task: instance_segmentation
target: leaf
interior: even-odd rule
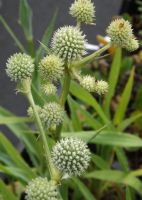
[[[21,170],[25,171],[29,179],[31,179],[35,177],[35,175],[32,170],[23,159],[20,155],[18,151],[15,148],[1,132],[0,135],[0,144],[2,145],[9,156],[17,166],[17,167],[23,169]]]
[[[49,40],[50,42],[51,35],[52,35],[55,23],[58,11],[56,11],[52,18],[52,19],[50,23],[46,29],[42,38],[41,43],[42,44],[46,46],[48,46]],[[44,56],[45,52],[45,50],[43,49],[42,45],[40,45],[37,51],[36,56],[36,64],[38,64],[40,59]]]
[[[122,169],[127,172],[130,170],[129,164],[127,158],[125,154],[125,151],[123,149],[119,148],[115,148],[116,154],[117,157]]]
[[[80,86],[75,82],[71,81],[73,82],[71,82],[70,91],[72,94],[73,95],[79,99],[84,102],[88,105],[92,106],[99,116],[103,121],[104,123],[108,123],[109,121],[106,116],[103,110],[99,104],[92,95]]]
[[[96,198],[94,196],[85,185],[84,183],[77,178],[74,178],[72,179],[74,183],[75,183],[77,187],[80,191],[84,197],[85,200],[96,200]]]
[[[0,125],[2,125],[15,124],[20,123],[31,122],[31,120],[27,117],[18,117],[14,116],[10,117],[0,116]]]
[[[109,169],[109,164],[99,156],[94,154],[92,154],[92,160],[98,168],[104,170],[105,169]]]
[[[15,42],[15,43],[19,49],[23,52],[27,52],[26,51],[24,47],[15,34],[9,26],[3,17],[0,15],[0,21],[6,30],[10,35]]]
[[[28,41],[32,40],[33,37],[32,32],[32,11],[30,6],[29,5],[27,0],[20,0],[20,5],[19,16],[19,20],[20,24],[22,27],[24,31],[26,37]]]
[[[142,147],[142,140],[138,137],[127,133],[119,132],[107,131],[103,131],[98,135],[96,132],[97,136],[94,139],[90,141],[92,143],[104,145],[114,146],[123,147]],[[64,132],[62,133],[62,137],[77,137],[87,142],[91,139],[90,138],[94,137],[95,133],[95,131],[83,131],[81,132]]]
[[[129,173],[121,172],[123,171],[111,170],[96,170],[96,171],[89,173],[84,176],[87,178],[92,178],[104,181],[117,183],[132,187],[134,189],[142,196],[142,184],[140,180],[134,176]]]
[[[128,118],[122,121],[117,128],[118,131],[123,131],[133,123],[137,120],[142,117],[142,113],[139,113],[135,115],[130,117],[131,118]]]
[[[106,96],[105,100],[104,109],[106,114],[110,117],[110,113],[109,108],[110,110],[110,104],[111,100],[115,93],[115,91],[117,84],[120,72],[121,63],[122,55],[122,50],[119,48],[118,47],[114,56],[110,71],[109,76],[108,85],[109,83],[109,90]]]
[[[117,108],[116,112],[114,116],[114,120],[113,120],[115,125],[119,125],[122,121],[125,115],[125,113],[127,109],[127,107],[129,103],[131,96],[132,89],[134,80],[134,67],[133,70],[132,70],[129,78],[123,92],[120,102]]]
[[[18,200],[18,199],[7,187],[1,179],[0,180],[0,193],[1,193],[4,200]]]
[[[78,108],[74,102],[75,102],[70,95],[68,98],[68,103],[70,108],[71,114],[71,121],[75,132],[76,131],[81,131],[82,130],[81,125],[80,119],[79,118],[77,114]]]

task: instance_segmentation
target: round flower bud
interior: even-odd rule
[[[59,29],[55,33],[53,37],[52,44],[53,51],[66,61],[68,62],[69,61],[80,59],[85,53],[85,35],[83,35],[81,31],[77,28],[72,26],[66,26]]]
[[[99,82],[98,80],[95,86],[95,89],[98,94],[100,95],[104,94],[108,92],[108,83],[106,81],[100,80]]]
[[[39,178],[36,178],[30,182],[26,188],[26,192],[25,190],[26,196],[26,200],[58,200],[59,198],[59,193],[58,193],[56,185],[54,181],[48,181],[47,178],[37,177]]]
[[[139,48],[139,44],[137,39],[133,38],[132,38],[126,42],[126,49],[131,52],[137,50]]]
[[[42,86],[42,91],[43,91],[45,95],[55,95],[57,91],[57,89],[55,85],[51,83],[48,83]]]
[[[127,21],[123,19],[117,19],[113,21],[112,22],[108,28],[107,31],[108,36],[111,38],[111,42],[115,45],[119,47],[126,48],[126,43],[128,39],[129,41],[131,37],[132,39],[133,34],[132,32],[132,28],[131,24]]]
[[[51,54],[51,55],[44,57],[41,61],[39,67],[39,69],[41,77],[42,78],[46,81],[56,81],[61,78],[64,72],[64,69],[62,59],[60,58],[56,55]]]
[[[19,81],[23,79],[26,79],[32,76],[33,70],[34,72],[34,67],[33,60],[30,56],[24,53],[15,53],[15,54],[11,56],[8,60],[6,64],[7,70],[6,68],[7,75],[12,79],[10,80]]]
[[[71,16],[76,18],[78,22],[84,23],[87,24],[92,24],[94,21],[95,13],[95,9],[94,4],[90,1],[92,0],[75,0],[75,2],[71,5],[70,10],[70,12]]]
[[[70,176],[75,176],[80,175],[88,168],[90,159],[90,152],[86,144],[81,140],[77,138],[64,138],[57,143],[53,149],[52,154],[52,158],[53,162],[58,169],[64,174],[68,174]]]
[[[55,102],[51,102],[46,104],[45,104],[43,108],[40,109],[39,115],[43,123],[45,123],[45,124],[48,128],[53,127],[59,125],[63,120],[64,116],[64,112],[63,108],[57,103]]]
[[[87,75],[82,78],[80,83],[83,88],[90,92],[94,92],[95,88],[95,83],[96,85],[95,81],[95,78],[90,76],[91,75]]]

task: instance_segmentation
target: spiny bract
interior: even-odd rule
[[[93,24],[95,16],[95,7],[93,3],[92,4],[91,0],[75,0],[75,2],[71,5],[70,10],[70,14],[77,19],[77,21],[82,23],[89,24]]]
[[[26,196],[26,200],[59,200],[59,195],[57,189],[57,188],[54,181],[50,181],[48,182],[47,178],[37,177],[37,178],[32,180],[28,185],[26,188],[26,192],[25,190]]]
[[[42,59],[39,65],[39,70],[42,78],[46,81],[56,81],[61,78],[64,72],[63,62],[62,59],[57,56],[57,55],[52,54],[47,56]]]
[[[55,102],[50,102],[46,104],[45,104],[43,108],[40,109],[39,114],[40,117],[43,123],[49,128],[49,127],[53,127],[58,125],[63,121],[64,117],[64,109],[60,106],[61,105]]]
[[[24,53],[15,53],[15,54],[11,56],[8,60],[6,64],[7,70],[6,68],[7,75],[12,79],[10,80],[19,81],[23,79],[26,79],[32,76],[33,70],[34,72],[34,67],[33,60],[30,56]]]
[[[109,87],[107,82],[106,81],[100,80],[101,81],[97,81],[95,87],[95,91],[100,95],[104,94],[108,92],[108,87]]]
[[[74,60],[80,59],[85,53],[85,35],[83,35],[81,31],[76,27],[70,26],[66,26],[59,29],[55,33],[53,37],[52,44],[53,51],[62,58],[66,61],[68,62]]]
[[[85,89],[90,92],[94,92],[95,90],[95,78],[89,75],[87,75],[83,77],[80,82],[81,86]]]
[[[53,162],[58,169],[64,174],[68,174],[70,176],[75,176],[80,175],[88,168],[90,159],[90,152],[86,144],[81,140],[77,138],[65,138],[63,139],[62,139],[57,143],[53,149],[52,154],[52,158]]]
[[[129,40],[133,37],[133,33],[131,23],[130,25],[129,21],[122,19],[117,19],[113,21],[112,21],[110,25],[107,30],[107,33],[110,38],[111,38],[111,42],[115,45],[123,48],[126,48],[127,42]]]
[[[47,83],[42,86],[42,91],[43,91],[45,95],[55,95],[57,91],[57,90],[56,86],[52,83]]]

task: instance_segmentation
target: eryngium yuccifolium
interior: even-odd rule
[[[139,48],[139,44],[137,39],[135,38],[131,38],[131,39],[127,41],[126,45],[126,49],[131,52],[137,50]]]
[[[100,80],[101,81],[97,81],[95,87],[95,91],[100,95],[102,95],[108,92],[108,87],[109,87],[107,82],[106,81]]]
[[[40,117],[42,121],[48,128],[53,127],[58,125],[63,121],[64,115],[64,109],[60,106],[61,105],[55,102],[51,102],[46,104],[45,104],[43,108],[40,109],[39,114]]]
[[[57,188],[54,181],[48,181],[47,178],[37,177],[39,178],[34,179],[30,182],[26,188],[26,192],[25,190],[26,196],[26,200],[57,200],[59,199],[59,195],[57,189]]]
[[[43,79],[47,81],[56,81],[61,78],[64,72],[63,62],[61,58],[59,58],[59,56],[51,54],[51,55],[44,57],[41,61],[39,67],[40,74]]]
[[[23,79],[26,79],[32,76],[33,70],[34,72],[34,67],[33,60],[30,56],[24,53],[15,53],[15,54],[11,56],[8,60],[6,64],[7,70],[6,68],[7,75],[12,79],[10,80],[19,81]]]
[[[85,89],[90,92],[94,92],[95,88],[95,78],[90,76],[91,75],[87,75],[83,77],[80,82],[81,86]]]
[[[57,90],[56,86],[52,83],[46,83],[48,84],[44,84],[42,87],[42,91],[43,91],[45,95],[55,95],[57,91]]]
[[[70,10],[70,12],[71,16],[76,18],[78,22],[84,23],[87,24],[93,24],[95,16],[95,7],[93,3],[92,4],[91,0],[75,0],[75,2],[71,5]]]
[[[52,44],[53,51],[57,54],[62,58],[68,62],[74,60],[80,59],[85,53],[85,35],[83,35],[81,31],[77,28],[72,26],[66,26],[59,29],[55,33],[53,37]]]
[[[107,33],[110,38],[111,38],[111,42],[115,45],[123,48],[126,48],[126,42],[132,38],[133,37],[133,33],[131,23],[130,25],[129,21],[122,19],[117,19],[113,21],[112,21],[108,28],[107,29]]]
[[[90,159],[90,152],[86,144],[82,140],[75,138],[65,138],[63,139],[62,139],[57,143],[53,149],[52,154],[52,158],[53,162],[58,169],[64,174],[68,174],[70,176],[75,176],[80,175],[88,168]]]

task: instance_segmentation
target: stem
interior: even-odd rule
[[[65,105],[65,104],[69,91],[71,79],[69,71],[67,67],[65,69],[65,76],[63,85],[62,90],[62,91],[59,102],[62,107],[66,106]],[[56,138],[59,139],[61,135],[61,131],[62,127],[63,124],[61,124],[57,127],[56,132]]]
[[[26,41],[28,41],[28,46],[29,54],[32,55],[30,56],[34,58],[35,54],[34,43],[33,42],[33,38],[30,38]]]
[[[42,125],[42,123],[38,114],[31,91],[31,88],[29,89],[30,86],[25,83],[27,82],[23,82],[23,86],[25,89],[27,85],[27,88],[26,93],[25,93],[33,109],[35,117],[36,123],[38,127],[42,140],[44,148],[47,164],[49,171],[51,179],[53,179],[57,181],[59,180],[59,175],[57,171],[54,167],[53,163],[52,163],[50,151],[48,143],[44,129]]]
[[[96,58],[98,57],[104,52],[108,49],[110,48],[111,44],[110,43],[100,49],[96,51],[90,55],[83,58],[82,60],[78,61],[72,63],[71,65],[72,69],[74,66],[74,68],[78,68],[82,67],[87,64],[91,62]]]

